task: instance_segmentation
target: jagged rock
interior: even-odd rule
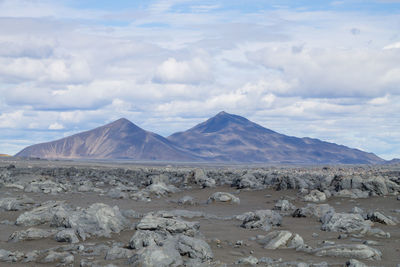
[[[354,259],[352,259],[348,260],[345,264],[345,266],[350,267],[368,267],[367,265],[359,261]]]
[[[153,230],[151,231],[157,230],[173,234],[182,233],[189,236],[194,236],[197,232],[199,228],[199,224],[196,222],[189,222],[181,220],[174,218],[167,218],[156,216],[152,214],[148,214],[140,221],[136,227],[139,230]]]
[[[215,187],[216,183],[214,179],[211,178],[206,175],[203,169],[196,169],[194,173],[194,177],[195,183],[203,187],[203,188],[208,187]]]
[[[198,259],[202,261],[200,262],[204,262],[213,258],[213,254],[209,245],[203,240],[183,235],[180,235],[178,239],[178,243],[177,247],[181,255],[187,255],[191,258]]]
[[[249,188],[255,189],[262,188],[261,184],[260,183],[254,175],[250,173],[247,173],[241,177],[237,178],[238,179],[233,180],[232,186],[234,186],[238,188],[238,189]]]
[[[325,256],[345,258],[365,259],[376,260],[381,260],[382,253],[378,250],[365,245],[355,244],[341,244],[339,245],[327,246],[320,248],[314,249],[314,254],[318,256]]]
[[[259,210],[252,212],[248,212],[242,215],[238,216],[237,215],[237,219],[242,219],[243,221],[242,222],[241,227],[249,229],[258,228],[260,228],[266,231],[270,230],[271,226],[277,226],[281,225],[282,219],[281,215],[275,211],[269,210]]]
[[[118,233],[126,227],[128,223],[128,221],[121,213],[117,206],[111,207],[102,203],[94,203],[86,209],[78,210],[67,212],[65,210],[57,211],[52,218],[52,226],[71,228],[83,231],[84,233],[91,234],[98,236],[110,236],[111,233]]]
[[[61,252],[49,251],[48,255],[40,262],[47,263],[52,263],[59,262],[66,265],[68,264],[72,264],[74,261],[74,257],[71,253],[67,252]]]
[[[275,210],[279,211],[284,214],[289,214],[293,212],[296,208],[293,204],[288,201],[289,200],[283,199],[284,200],[280,199],[282,200],[278,200],[274,206],[273,210]]]
[[[124,192],[123,193],[120,189],[116,188],[112,188],[108,191],[107,196],[114,199],[124,199],[128,198],[128,194]]]
[[[112,248],[108,250],[106,255],[105,258],[107,260],[126,259],[130,258],[134,255],[134,251],[127,249],[115,246],[112,247]]]
[[[79,242],[79,240],[75,233],[75,230],[71,229],[66,229],[58,232],[55,237],[56,241],[60,242],[77,243]]]
[[[162,246],[151,246],[141,249],[134,255],[129,259],[129,264],[132,264],[133,266],[150,267],[156,266],[161,267],[177,267],[183,265],[183,261],[181,256],[173,243],[168,242]]]
[[[240,204],[240,199],[237,197],[229,193],[225,192],[216,192],[210,196],[207,202],[207,203],[220,202],[227,203]]]
[[[372,212],[369,212],[366,217],[368,219],[374,222],[378,222],[379,223],[389,225],[393,225],[391,226],[397,225],[397,221],[395,218],[391,218],[385,215],[380,212],[376,211]]]
[[[34,200],[30,198],[23,196],[25,197],[15,198],[0,198],[0,210],[11,211],[17,211],[26,209],[31,205],[29,204],[34,204]]]
[[[130,248],[138,250],[143,248],[146,247],[155,246],[153,245],[161,246],[166,238],[170,236],[170,234],[164,233],[159,233],[152,230],[137,230],[130,240],[129,244]]]
[[[51,230],[34,228],[30,228],[26,230],[15,231],[9,238],[9,241],[13,242],[24,241],[36,240],[40,239],[47,238],[55,234],[56,230]]]
[[[323,220],[322,230],[327,231],[340,232],[349,233],[353,233],[366,234],[370,230],[372,223],[369,221],[364,220],[362,216],[358,214],[344,213],[336,213],[332,214],[326,214]]]
[[[294,217],[310,217],[312,216],[317,218],[320,220],[326,215],[335,213],[335,211],[333,207],[328,204],[307,204],[307,206],[302,208],[300,208],[294,211],[293,216]]]
[[[0,262],[16,262],[20,260],[21,260],[24,255],[22,252],[13,252],[5,250],[0,248]]]
[[[262,244],[266,249],[289,248],[298,248],[304,245],[304,241],[300,235],[291,233],[290,231],[283,230],[281,231],[274,231],[269,233],[264,237],[262,239],[258,240],[258,243]]]
[[[369,192],[367,191],[362,191],[359,189],[353,189],[351,190],[345,189],[334,193],[335,196],[338,197],[344,197],[356,199],[359,198],[368,198],[369,196]]]
[[[252,256],[248,256],[250,257],[242,258],[239,259],[234,263],[241,266],[253,266],[257,265],[259,261],[256,257]]]
[[[71,187],[63,184],[57,183],[53,181],[49,180],[44,180],[46,181],[34,181],[30,182],[26,187],[25,185],[24,191],[27,192],[43,193],[48,194],[57,194],[62,192],[66,192],[71,189]]]
[[[64,205],[62,201],[48,201],[43,203],[39,206],[29,211],[23,213],[18,217],[16,221],[16,225],[31,226],[43,224],[49,222],[53,219],[53,215],[57,212],[61,212],[62,211],[67,213],[68,208]]]
[[[312,190],[308,195],[304,196],[304,200],[310,202],[322,202],[326,200],[327,199],[325,193],[318,190]]]
[[[146,189],[149,193],[152,193],[159,196],[163,196],[166,195],[170,193],[174,193],[179,191],[176,187],[172,185],[168,185],[162,182],[156,182],[158,183],[154,183],[148,186]]]
[[[183,205],[195,205],[195,202],[193,197],[189,196],[184,196],[178,200],[178,204]]]

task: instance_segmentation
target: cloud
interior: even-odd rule
[[[50,130],[60,130],[64,129],[64,126],[63,125],[56,122],[51,124],[50,124],[48,128]]]
[[[159,83],[191,83],[193,84],[209,82],[212,78],[210,67],[203,59],[199,58],[195,58],[189,61],[178,61],[174,58],[170,58],[165,61],[157,68],[156,73],[153,80]]]

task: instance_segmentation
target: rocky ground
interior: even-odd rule
[[[1,158],[0,163],[0,266],[225,266],[400,266],[400,230],[399,226],[400,210],[400,166],[279,167],[243,166],[172,166],[118,163],[19,160],[12,158]]]

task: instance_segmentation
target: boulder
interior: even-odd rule
[[[183,261],[181,256],[173,243],[168,242],[162,246],[151,246],[143,248],[138,251],[130,258],[128,262],[134,266],[149,267],[157,266],[160,267],[174,267],[183,266]]]
[[[303,241],[302,237],[297,234],[294,234],[289,231],[283,230],[279,231],[274,231],[269,233],[264,237],[262,239],[258,240],[258,243],[262,244],[264,248],[268,249],[287,248],[298,248],[304,245],[304,241]]]
[[[324,217],[323,220],[322,230],[327,231],[350,233],[366,234],[370,230],[372,223],[369,221],[364,220],[362,216],[358,214],[344,213],[335,213],[333,214],[329,214]]]
[[[238,259],[235,263],[236,265],[245,266],[255,266],[257,265],[259,261],[256,257],[252,256],[248,256],[250,257],[242,258]]]
[[[346,267],[368,267],[368,266],[361,262],[355,259],[352,259],[348,260],[345,264]]]
[[[17,211],[21,210],[28,209],[31,204],[35,204],[34,203],[33,199],[29,198],[24,196],[25,197],[15,198],[0,198],[0,210],[11,211]]]
[[[248,188],[255,189],[262,188],[260,181],[252,174],[250,173],[246,173],[246,174],[238,178],[233,180],[232,186],[234,186],[238,188],[239,189]]]
[[[324,192],[322,192],[318,190],[312,190],[310,193],[305,196],[304,195],[304,200],[310,202],[322,202],[326,200],[327,198]]]
[[[39,206],[29,211],[24,212],[18,217],[16,221],[16,225],[31,226],[43,224],[49,222],[53,219],[53,215],[57,212],[63,212],[68,213],[69,209],[64,205],[62,201],[48,201],[43,203]]]
[[[240,204],[240,199],[237,197],[229,193],[225,192],[216,192],[210,196],[207,202],[207,203],[220,202],[225,203]]]
[[[282,219],[281,215],[277,212],[272,210],[259,210],[252,212],[248,212],[242,215],[236,217],[243,220],[241,226],[242,227],[248,229],[260,228],[268,232],[271,228],[271,226],[277,226],[281,225]]]
[[[51,230],[34,228],[30,228],[25,230],[16,231],[9,237],[9,241],[13,242],[24,241],[36,240],[40,239],[47,238],[55,234],[56,230]]]
[[[207,176],[203,169],[196,169],[194,173],[194,177],[195,183],[199,185],[204,188],[209,187],[215,187],[216,183],[215,180]]]
[[[107,260],[125,259],[129,259],[130,258],[134,255],[134,251],[116,246],[113,246],[112,248],[107,251],[105,258]]]
[[[316,256],[324,256],[344,258],[366,259],[371,260],[381,260],[382,253],[378,250],[365,245],[355,244],[339,244],[331,246],[326,246],[318,248],[313,251]]]
[[[293,204],[288,201],[289,200],[283,199],[284,200],[280,199],[282,200],[278,200],[274,206],[273,210],[280,211],[280,213],[287,215],[287,214],[291,214],[296,208]]]
[[[198,259],[202,262],[204,262],[212,259],[213,258],[213,254],[210,247],[204,240],[191,237],[184,235],[179,235],[177,247],[181,255],[186,255],[190,257],[191,258]]]
[[[366,216],[366,218],[374,222],[376,222],[387,225],[393,225],[391,226],[397,225],[397,221],[395,218],[389,217],[380,212],[376,211],[372,212],[369,212]]]
[[[55,237],[55,240],[59,242],[77,243],[79,242],[79,240],[75,233],[75,230],[71,229],[65,229],[58,232]]]
[[[335,211],[333,207],[328,204],[307,204],[307,206],[302,208],[300,208],[294,211],[292,216],[295,217],[315,217],[319,220],[320,220],[326,215],[335,213]]]
[[[195,205],[196,203],[193,197],[189,196],[185,195],[187,196],[184,196],[178,200],[178,204],[183,205]]]
[[[5,250],[0,248],[0,262],[16,262],[22,259],[24,255],[22,252],[13,252]]]

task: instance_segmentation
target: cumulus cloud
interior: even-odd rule
[[[64,129],[64,126],[61,124],[56,122],[51,124],[50,124],[48,128],[50,130],[60,130]]]

